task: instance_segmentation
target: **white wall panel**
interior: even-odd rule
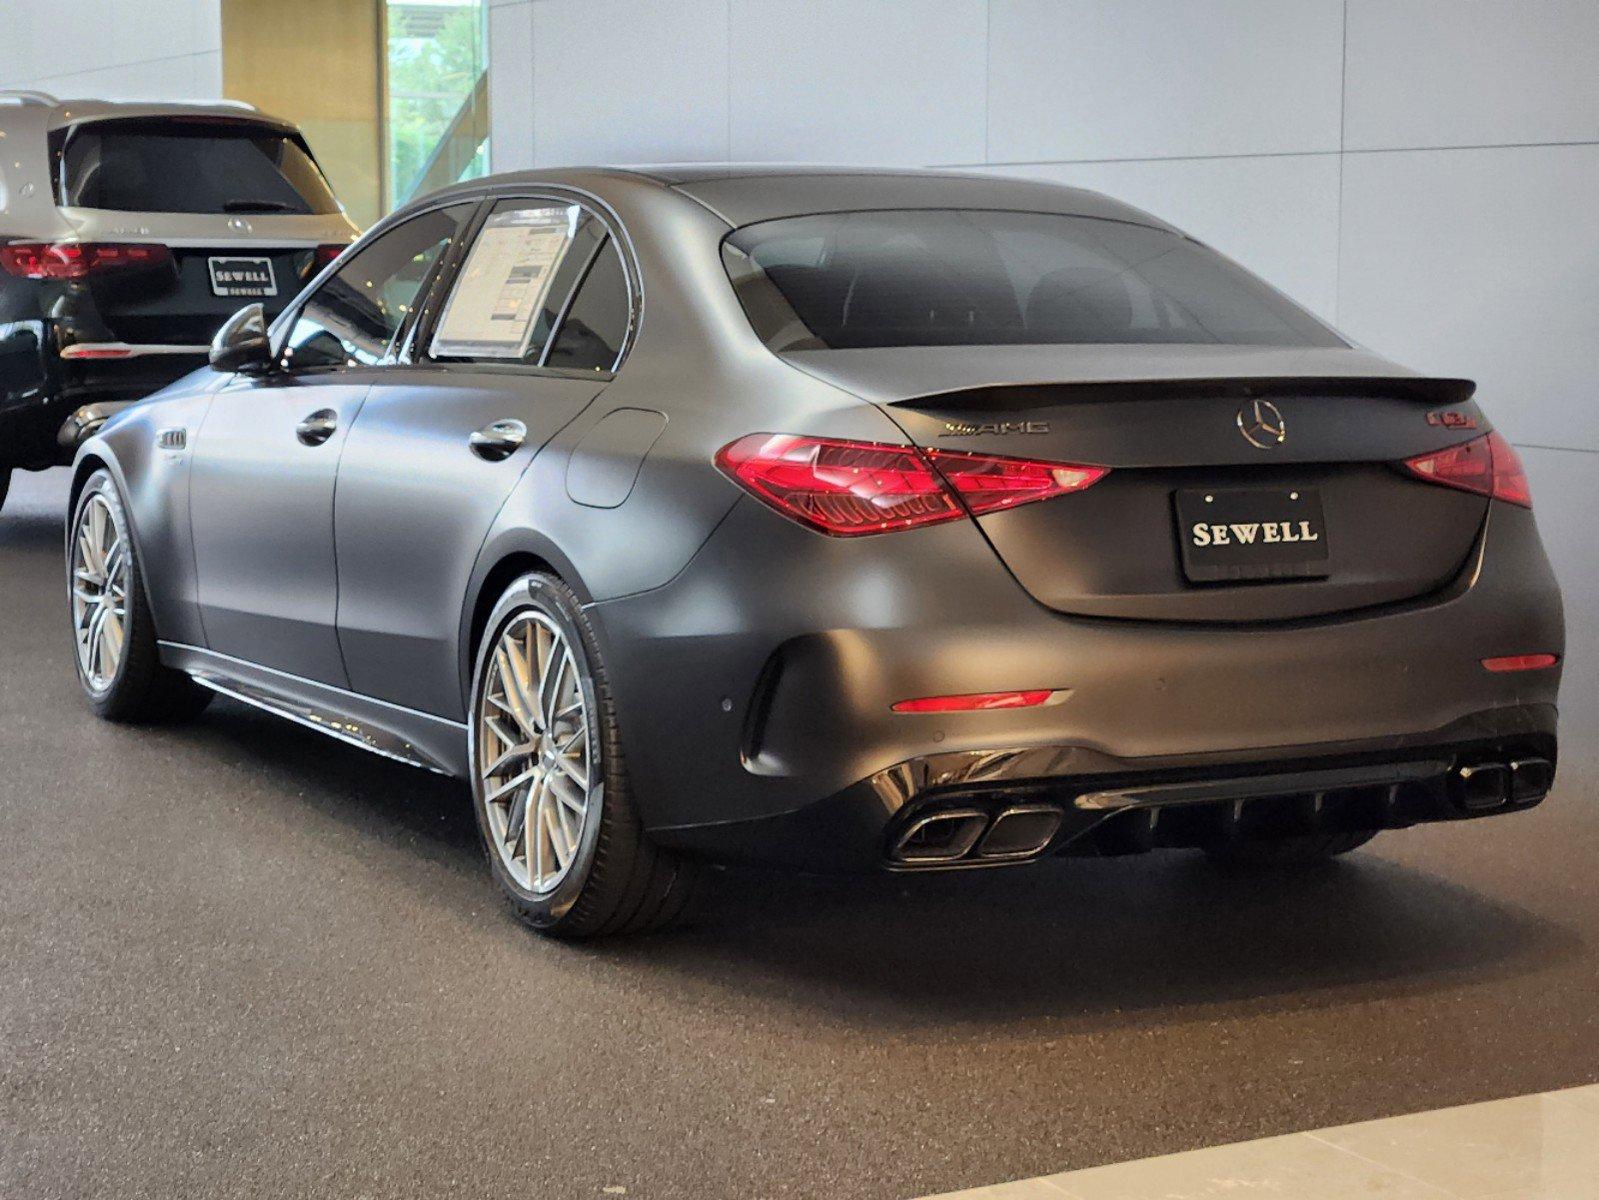
[[[1599,450],[1599,404],[1594,401],[1599,365],[1599,146],[1370,153],[1345,156],[1339,316],[1344,329],[1373,348],[1423,371],[1471,376],[1479,381],[1483,400],[1505,431],[1517,441]]]
[[[728,152],[728,0],[653,0],[646,4],[615,0],[539,0],[534,5],[534,147],[539,165],[667,160],[725,160]]]
[[[1054,0],[991,0],[988,162],[1028,162],[1073,159],[1108,159],[1335,150],[1339,148],[1342,29],[1342,0]]]
[[[989,169],[999,173],[1037,178],[1098,190],[1152,212],[1240,262],[1331,322],[1337,298],[1338,158],[1329,154],[1274,157],[1066,164]]]
[[[211,99],[221,95],[219,0],[121,0],[113,5],[101,0],[0,0],[0,87],[24,87],[50,91],[65,98],[146,99]]]
[[[1599,3],[1589,0],[1367,0],[1349,0],[1346,132],[1348,149],[1428,147],[1599,140]]]
[[[534,25],[533,7],[529,0],[489,8],[488,36],[495,64],[489,74],[489,99],[492,136],[491,161],[495,171],[524,169],[534,165],[533,37]]]
[[[815,0],[801,5],[788,0],[733,0],[731,34],[732,158],[762,161],[823,161],[910,165],[939,161],[981,162],[984,152],[987,0]]]

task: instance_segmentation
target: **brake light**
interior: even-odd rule
[[[1403,464],[1414,474],[1427,481],[1490,497],[1530,508],[1532,503],[1530,489],[1523,464],[1513,446],[1496,431],[1482,437],[1439,451],[1411,458]]]
[[[78,242],[13,242],[0,247],[0,267],[11,275],[38,280],[78,280],[111,270],[162,265],[171,261],[171,253],[166,245]]]
[[[1084,489],[1108,473],[1105,467],[1027,460],[957,451],[919,450],[913,447],[776,434],[752,434],[723,447],[716,456],[716,465],[753,495],[792,519],[831,536],[857,536],[919,527],[1016,506]]]
[[[310,274],[315,274],[334,261],[347,247],[342,244],[324,244],[316,247],[313,253],[310,269]]]
[[[1492,673],[1505,673],[1544,669],[1554,666],[1558,661],[1558,656],[1547,653],[1519,655],[1485,658],[1480,662],[1483,667]]]
[[[930,713],[1035,707],[1045,704],[1056,694],[1052,689],[1032,690],[938,696],[899,701],[891,706],[892,711],[900,713]]]

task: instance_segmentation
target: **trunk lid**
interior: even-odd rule
[[[1419,377],[1381,359],[1356,350],[1172,346],[1087,346],[800,351],[783,356],[796,367],[880,405],[920,447],[1109,466],[1108,476],[1082,492],[983,516],[977,522],[1002,561],[1037,601],[1061,612],[1106,618],[1229,623],[1305,619],[1416,599],[1445,586],[1461,572],[1475,545],[1489,502],[1480,496],[1422,482],[1397,466],[1407,458],[1481,436],[1487,430],[1468,381]]]

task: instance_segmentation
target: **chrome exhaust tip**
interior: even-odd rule
[[[910,822],[896,839],[890,851],[892,861],[909,864],[951,863],[966,857],[982,835],[987,821],[986,813],[974,808],[940,810],[927,813]]]
[[[1457,767],[1454,772],[1454,793],[1459,804],[1469,811],[1478,812],[1501,807],[1508,802],[1511,792],[1511,768],[1505,764],[1491,762]]]
[[[1548,759],[1531,757],[1511,761],[1509,765],[1510,777],[1510,799],[1513,804],[1526,804],[1540,799],[1548,793],[1552,786],[1554,777],[1554,765]]]
[[[996,815],[976,848],[974,858],[987,861],[1019,860],[1033,857],[1044,852],[1060,828],[1065,814],[1059,807],[1047,804],[1024,804],[1005,808]]]

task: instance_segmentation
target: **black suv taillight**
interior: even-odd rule
[[[79,280],[110,271],[165,265],[171,261],[171,252],[165,245],[85,242],[11,242],[0,247],[0,269],[13,276],[38,280]]]

